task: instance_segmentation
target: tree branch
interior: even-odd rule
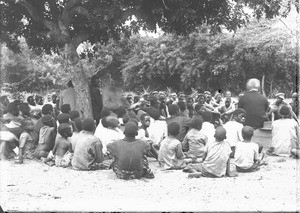
[[[82,15],[86,17],[87,18],[91,17],[90,16],[88,10],[81,6],[77,6],[73,8],[70,12],[71,19],[74,15]]]
[[[71,22],[71,19],[72,17],[70,13],[72,9],[78,5],[79,5],[80,1],[81,0],[70,0],[66,5],[64,8],[61,18],[63,24],[65,28],[68,28]]]
[[[29,13],[33,19],[35,21],[42,24],[43,25],[51,31],[56,31],[56,27],[54,23],[51,21],[45,19],[41,16],[40,15],[37,11],[28,1],[24,0],[16,0],[16,3],[19,3],[26,8],[26,9]]]

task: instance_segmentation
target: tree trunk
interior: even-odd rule
[[[264,96],[266,96],[265,89],[265,75],[264,73],[261,81],[262,87],[262,92]]]
[[[93,118],[92,111],[91,98],[89,86],[88,82],[88,78],[82,64],[76,51],[76,46],[75,46],[71,44],[70,45],[66,45],[66,49],[68,57],[66,58],[69,62],[69,64],[71,72],[71,77],[74,87],[76,94],[76,108],[80,113],[82,118]]]

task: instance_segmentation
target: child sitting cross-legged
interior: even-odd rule
[[[279,108],[278,113],[281,118],[272,122],[272,141],[271,146],[267,152],[268,155],[284,156],[288,156],[292,154],[292,155],[298,157],[297,150],[299,146],[299,127],[297,123],[294,119],[290,118],[290,112],[291,114],[290,108],[284,105],[283,106]]]
[[[23,128],[23,132],[21,134],[19,141],[19,154],[17,158],[16,160],[15,158],[15,163],[22,164],[24,158],[33,159],[34,148],[35,144],[34,124],[32,120],[33,119],[27,118],[21,121],[22,126],[21,127]]]
[[[260,146],[258,144],[251,141],[252,135],[253,137],[254,130],[253,128],[249,126],[245,126],[242,130],[242,135],[245,141],[241,141],[237,142],[234,157],[235,155],[235,162],[236,168],[238,172],[251,172],[256,171],[258,170],[260,165],[266,164],[266,162],[263,162],[264,154],[260,151],[262,151],[262,147],[258,147]]]
[[[220,126],[216,128],[215,133],[215,141],[207,144],[203,158],[203,163],[191,164],[190,164],[182,171],[186,172],[191,173],[193,174],[189,174],[188,178],[210,177],[215,178],[224,176],[226,172],[226,170],[231,152],[231,148],[228,142],[225,141],[226,137],[226,130],[222,127]]]
[[[71,142],[66,139],[69,137],[71,137],[73,132],[72,129],[71,125],[66,123],[61,123],[58,128],[58,132],[60,135],[61,136],[57,138],[55,142],[55,145],[52,151],[51,150],[47,158],[53,158],[54,156],[55,161],[55,165],[59,167],[66,167],[70,166],[73,153],[72,146]]]
[[[39,138],[38,145],[34,153],[34,156],[39,159],[42,158],[47,158],[47,157],[49,153],[53,148],[55,144],[56,133],[55,124],[54,118],[50,115],[44,115],[42,118],[43,125],[44,125],[40,130],[39,134]],[[44,161],[45,161],[45,159],[41,159]]]
[[[196,117],[191,120],[191,121],[186,124],[191,128],[185,137],[182,143],[182,147],[188,146],[188,150],[186,154],[187,159],[184,160],[188,163],[193,162],[202,162],[202,158],[204,153],[204,148],[207,143],[208,139],[205,135],[200,132],[202,125],[203,122],[201,118]],[[191,161],[186,161],[189,159]]]
[[[154,178],[154,175],[150,168],[146,157],[144,157],[146,152],[150,150],[150,145],[145,141],[134,138],[138,135],[138,126],[133,122],[128,122],[125,127],[124,134],[125,134],[125,138],[121,140],[115,141],[107,145],[107,149],[114,158],[114,162],[112,164],[112,168],[118,178],[127,180],[130,179],[139,179],[143,177],[151,179]]]
[[[161,144],[158,157],[159,165],[165,169],[183,169],[186,165],[185,161],[184,163],[184,158],[185,156],[182,150],[182,146],[180,141],[176,138],[179,133],[180,129],[180,125],[176,122],[172,122],[168,124],[168,135],[161,143]]]

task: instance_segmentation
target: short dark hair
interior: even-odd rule
[[[52,114],[49,112],[53,111],[53,106],[50,104],[45,104],[42,108],[42,113],[43,115]]]
[[[79,132],[82,130],[82,124],[83,126],[82,121],[82,119],[78,117],[74,119],[74,122],[76,127]]]
[[[233,113],[233,116],[238,116],[238,115],[243,113],[246,114],[246,111],[244,109],[240,108],[236,109]]]
[[[146,116],[150,116],[148,115],[150,114],[144,113],[140,116],[140,119],[141,121],[145,119]]]
[[[205,113],[204,111],[202,115],[203,121],[210,122],[212,119],[212,113],[208,111],[205,111]]]
[[[185,111],[187,108],[186,107],[186,103],[182,101],[179,101],[177,104],[181,112]]]
[[[71,110],[70,104],[63,104],[61,107],[61,112],[63,113],[67,113],[68,115]]]
[[[87,131],[94,132],[95,128],[95,124],[93,119],[91,118],[87,118],[83,120],[82,126],[83,130]]]
[[[169,112],[171,116],[176,115],[178,114],[179,110],[179,108],[177,104],[171,104],[169,107]]]
[[[180,126],[177,122],[173,122],[169,123],[167,127],[168,129],[168,135],[175,136],[177,136],[179,134]]]

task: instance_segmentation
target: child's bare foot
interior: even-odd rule
[[[189,179],[194,178],[198,178],[202,177],[202,173],[192,173],[188,175],[188,177]]]
[[[20,156],[19,156],[15,158],[14,163],[17,164],[23,164],[23,158]]]

